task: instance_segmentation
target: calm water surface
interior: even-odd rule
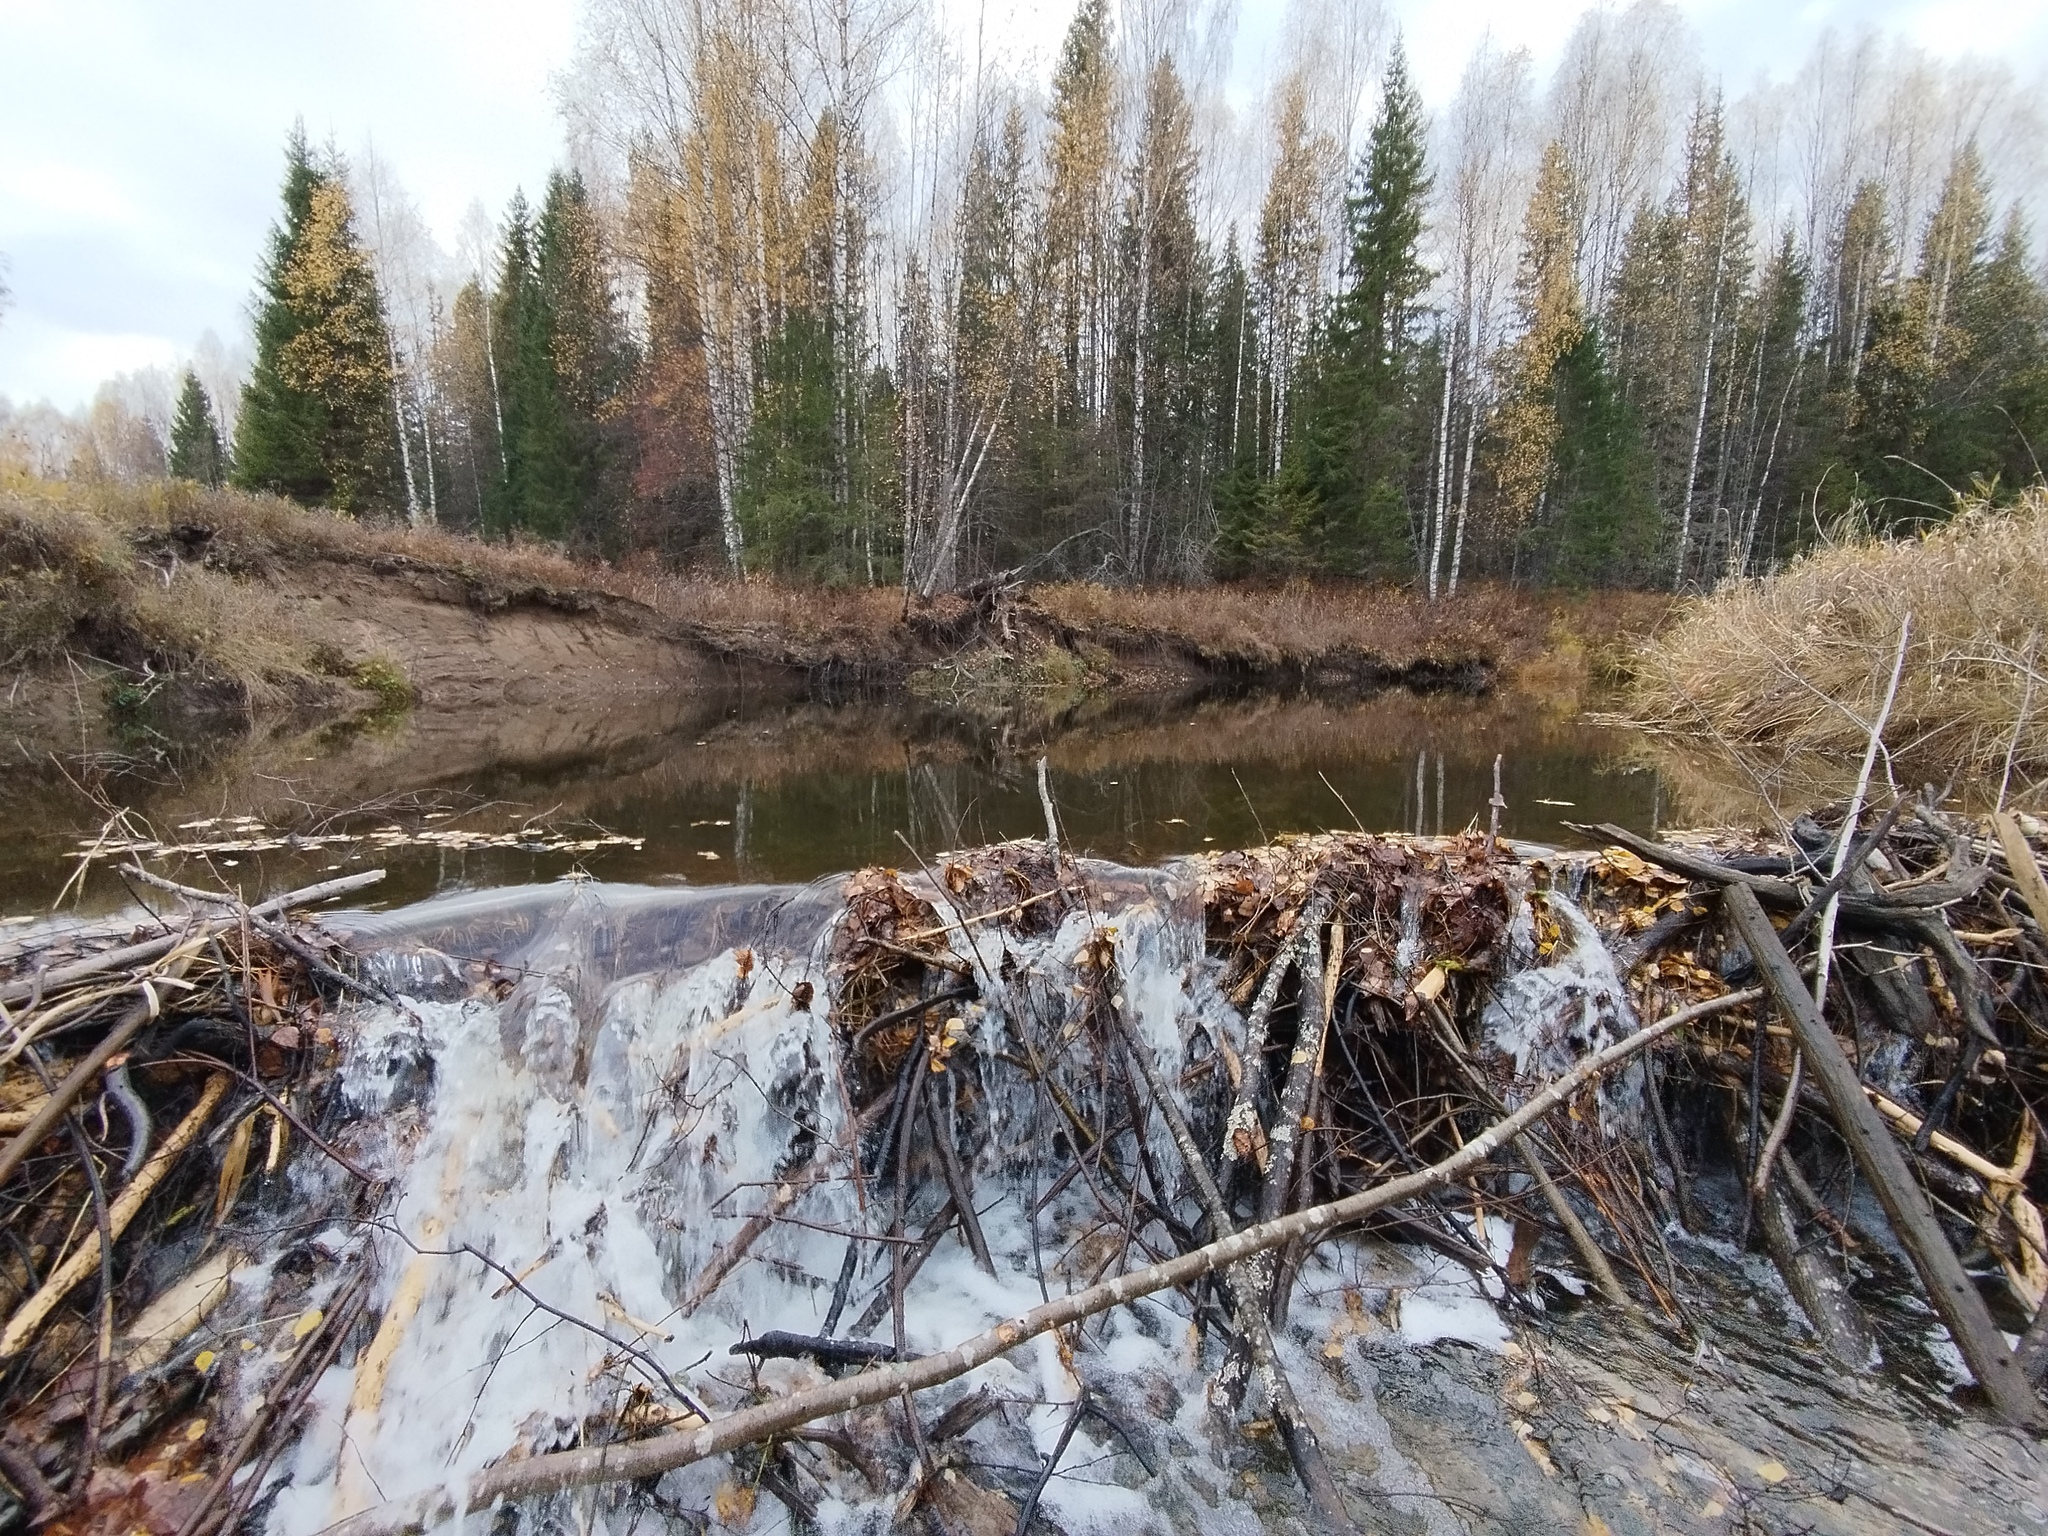
[[[381,730],[277,736],[204,748],[160,742],[98,785],[138,831],[171,842],[235,841],[226,825],[190,827],[214,817],[250,816],[241,833],[361,833],[365,840],[306,851],[226,849],[153,861],[237,885],[252,896],[376,863],[390,869],[379,903],[408,902],[443,890],[564,877],[579,871],[610,881],[717,883],[800,880],[920,853],[1044,832],[1034,764],[1043,753],[1070,845],[1105,858],[1136,863],[1325,827],[1436,832],[1485,823],[1496,753],[1502,758],[1503,829],[1522,838],[1567,839],[1563,820],[1610,820],[1649,829],[1663,810],[1658,774],[1628,765],[1626,736],[1579,722],[1575,711],[1521,696],[1421,696],[1395,691],[1364,698],[1157,698],[1080,710],[1052,720],[987,722],[893,703],[818,704],[733,695],[659,700],[637,708],[529,706],[489,715],[418,715]],[[0,909],[14,917],[49,908],[105,814],[55,769],[18,775],[0,795]],[[391,844],[398,833],[465,831],[500,835],[524,826],[576,841],[607,832],[645,841],[575,852]],[[102,866],[72,896],[91,909],[129,899],[114,873]]]

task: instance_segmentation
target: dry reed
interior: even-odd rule
[[[1885,690],[1903,621],[1911,615],[1911,642],[1886,741],[1893,763],[1939,780],[1954,774],[1972,791],[2013,798],[2035,794],[2048,772],[2048,689],[2041,686],[2048,621],[2048,487],[2035,484],[2008,506],[1967,505],[1954,519],[1920,538],[1852,538],[1830,543],[1767,578],[1730,585],[1690,604],[1672,626],[1640,647],[1628,706],[1635,724],[1719,743],[1766,773],[1819,760],[1850,766],[1865,745],[1871,718]]]

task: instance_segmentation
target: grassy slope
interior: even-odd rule
[[[1912,771],[1939,781],[1956,772],[1995,793],[2011,761],[2010,792],[2035,792],[2048,774],[2048,690],[2038,687],[2048,646],[2048,488],[2036,485],[2003,510],[1976,505],[1922,538],[1843,540],[1806,556],[1773,577],[1729,587],[1690,604],[1636,659],[1630,713],[1644,725],[1721,743],[1748,766],[1745,776],[1790,774],[1821,789],[1831,766],[1854,768],[1887,687],[1904,619],[1911,617],[1909,649],[1885,738],[1907,785]]]
[[[1010,658],[1013,636],[989,634],[956,599],[948,622],[903,622],[902,596],[894,590],[809,588],[576,562],[542,545],[489,545],[453,535],[357,521],[278,500],[167,483],[136,487],[44,483],[0,480],[0,668],[14,669],[81,655],[137,671],[179,671],[216,679],[261,709],[318,694],[323,678],[387,684],[360,671],[375,659],[328,655],[291,594],[318,590],[322,563],[382,574],[431,573],[453,601],[484,612],[531,604],[591,616],[599,623],[651,626],[713,654],[888,684],[966,653]],[[1036,664],[1012,682],[1135,687],[1216,676],[1278,680],[1453,672],[1586,671],[1587,660],[1654,624],[1667,604],[1644,594],[1536,595],[1482,587],[1435,606],[1394,590],[1357,586],[1124,590],[1070,584],[1033,589],[1021,603]]]

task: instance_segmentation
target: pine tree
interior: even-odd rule
[[[171,476],[214,488],[221,485],[226,476],[226,455],[210,400],[194,371],[188,369],[184,376],[171,429],[169,472]]]
[[[391,508],[396,498],[397,426],[391,410],[390,350],[376,281],[356,233],[344,180],[334,168],[316,165],[300,128],[288,142],[283,220],[273,232],[256,321],[256,358],[240,411],[235,446],[235,484],[349,511]]]

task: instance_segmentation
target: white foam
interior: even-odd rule
[[[325,1233],[324,1246],[374,1257],[379,1341],[326,1374],[307,1401],[301,1435],[272,1474],[285,1483],[267,1517],[272,1536],[306,1536],[381,1500],[465,1483],[500,1461],[580,1444],[636,1377],[606,1340],[540,1313],[474,1257],[415,1253],[472,1246],[516,1273],[545,1302],[627,1338],[719,1413],[748,1401],[752,1377],[727,1348],[746,1333],[821,1327],[848,1240],[816,1227],[881,1227],[838,1163],[791,1210],[815,1226],[775,1224],[692,1317],[677,1306],[723,1245],[821,1145],[847,1143],[839,1042],[828,1023],[827,933],[812,936],[804,953],[754,957],[748,976],[732,949],[685,968],[606,983],[592,956],[605,909],[602,887],[583,886],[525,953],[529,972],[506,1001],[414,1002],[361,1017],[342,1084],[363,1125],[361,1153],[397,1181],[385,1225]],[[1132,1466],[1118,1437],[1092,1418],[1082,1422],[1043,1498],[1068,1532],[1168,1530],[1171,1487],[1188,1474],[1223,1489],[1238,1436],[1207,1408],[1204,1375],[1220,1358],[1192,1355],[1184,1300],[1170,1291],[1091,1320],[1068,1348],[1048,1333],[920,1402],[924,1415],[983,1384],[1011,1405],[969,1437],[987,1462],[1024,1466],[1056,1444],[1084,1379],[1176,1399],[1179,1408],[1142,1426],[1193,1449],[1160,1459],[1159,1480],[1125,1488],[1113,1473]],[[970,1160],[995,1275],[981,1272],[956,1234],[942,1241],[905,1292],[905,1344],[918,1354],[944,1349],[1097,1276],[1116,1253],[1087,1246],[1102,1215],[1081,1179],[1032,1219],[1028,1210],[1068,1159],[1051,1152],[1056,1119],[1022,1072],[991,1071],[975,1109],[986,1129]],[[1204,950],[1200,911],[1164,879],[1148,899],[1115,914],[1118,1006],[1171,1083],[1180,1077],[1193,1036],[1240,1031]],[[982,929],[973,952],[983,999],[961,1013],[983,1054],[1015,1050],[1008,1019],[1027,1020],[1033,1038],[1056,1041],[1081,1020],[1088,976],[1074,967],[1098,919],[1078,910],[1036,940]],[[1485,1288],[1448,1258],[1417,1253],[1401,1304],[1399,1336],[1413,1347],[1453,1340],[1498,1350],[1509,1337]],[[822,1458],[822,1530],[883,1529],[894,1500]],[[1442,1512],[1369,1403],[1348,1407],[1332,1429],[1376,1445],[1383,1466],[1435,1528]],[[663,1495],[700,1509],[733,1468],[722,1462],[665,1476]],[[869,1245],[841,1330],[887,1285],[886,1248]],[[825,1379],[807,1362],[763,1363],[759,1382],[779,1392]],[[1204,1528],[1254,1528],[1243,1507],[1228,1500]],[[813,1012],[795,1010],[788,990],[807,978],[816,990]],[[924,1085],[949,1112],[953,1077],[935,1072]],[[579,1530],[606,1527],[587,1499],[574,1507]],[[754,1525],[767,1529],[781,1513],[765,1495]],[[400,1094],[430,1060],[431,1083]],[[1123,1101],[1082,1110],[1116,1120]],[[1508,1239],[1498,1220],[1485,1233],[1491,1248]]]

